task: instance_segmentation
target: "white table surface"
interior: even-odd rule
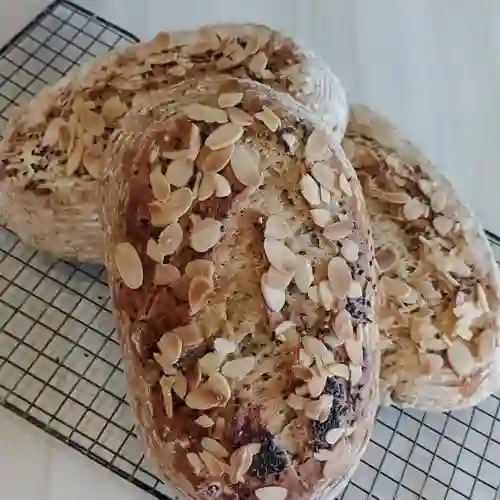
[[[184,0],[175,3],[167,0],[145,0],[146,5],[135,0],[80,0],[79,3],[142,37],[151,35],[160,28],[180,28],[208,22],[236,20],[262,22],[276,26],[305,40],[331,64],[346,86],[352,99],[362,100],[388,116],[452,177],[462,195],[475,209],[487,227],[500,235],[500,220],[495,217],[500,208],[500,198],[497,194],[500,176],[496,163],[500,155],[500,61],[496,54],[500,39],[500,4],[495,0],[476,2],[469,0],[379,0],[328,0],[308,2],[301,0],[254,0],[247,2],[228,0]],[[144,500],[151,497],[0,407],[0,500]],[[0,33],[3,40],[36,13],[37,7],[46,0],[17,0],[14,7],[10,0],[1,0]]]

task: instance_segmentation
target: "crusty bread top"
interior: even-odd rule
[[[365,207],[353,169],[342,155],[331,150],[328,133],[295,100],[254,82],[229,78],[183,83],[163,95],[162,103],[130,114],[112,150],[113,162],[104,179],[104,221],[107,234],[107,264],[133,402],[145,439],[167,477],[188,494],[197,498],[210,498],[210,487],[224,498],[297,499],[322,498],[351,474],[368,440],[378,400],[377,330],[373,328],[373,257]]]
[[[103,149],[110,134],[130,107],[146,101],[158,90],[192,77],[216,73],[228,73],[240,77],[248,77],[265,82],[276,88],[288,91],[324,115],[337,129],[337,140],[341,140],[347,120],[347,106],[344,92],[338,80],[324,64],[302,50],[291,40],[264,26],[235,24],[210,26],[187,32],[159,33],[153,40],[133,45],[125,50],[115,51],[89,64],[80,71],[41,91],[33,101],[22,107],[7,127],[7,134],[0,146],[0,180],[8,178],[10,185],[22,187],[41,195],[54,193],[60,197],[61,203],[76,203],[93,196],[96,190],[94,180],[102,174]]]
[[[380,286],[384,299],[379,311],[379,325],[386,345],[382,363],[382,389],[387,400],[425,410],[445,411],[475,404],[500,387],[499,314],[500,299],[498,271],[484,233],[464,204],[459,201],[451,184],[388,122],[364,106],[351,106],[351,115],[344,147],[359,176],[372,222],[377,258],[382,276]]]

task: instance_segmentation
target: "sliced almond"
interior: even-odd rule
[[[328,266],[328,277],[333,296],[337,298],[344,298],[349,291],[352,280],[351,270],[343,257],[334,257],[330,262]]]
[[[313,178],[308,174],[306,174],[301,177],[300,184],[301,193],[311,206],[317,206],[321,204],[320,190],[319,186]]]
[[[305,349],[300,351],[301,357],[300,355],[299,361],[302,365],[296,365],[292,367],[292,372],[295,377],[301,380],[307,381],[314,377],[315,373],[310,367],[304,365],[311,365],[314,361],[312,357],[305,353]]]
[[[295,394],[290,394],[287,399],[286,401],[289,406],[293,409],[297,411],[301,411],[304,410],[307,399],[303,397],[299,396]]]
[[[101,148],[97,146],[92,147],[86,147],[83,154],[82,158],[82,162],[87,172],[95,179],[99,179],[102,174],[104,166],[103,161],[103,152]]]
[[[271,486],[258,489],[254,492],[259,500],[285,500],[288,495],[288,491],[286,488],[278,486]]]
[[[335,298],[332,292],[330,284],[328,280],[324,280],[319,283],[318,288],[318,293],[319,299],[326,311],[330,311],[332,309]]]
[[[321,186],[330,192],[334,192],[336,188],[336,173],[329,164],[319,162],[314,164],[311,170],[311,174],[320,185]]]
[[[468,347],[462,341],[454,341],[448,348],[447,352],[448,360],[454,372],[460,377],[467,377],[472,373],[475,367],[474,359]]]
[[[196,276],[190,281],[189,288],[188,297],[191,313],[195,314],[205,307],[207,303],[209,297],[213,291],[213,285],[212,281],[202,276]]]
[[[265,238],[271,238],[279,240],[287,238],[290,234],[291,230],[285,218],[279,215],[273,215],[267,218],[264,234]]]
[[[171,193],[171,194],[164,202],[153,202],[150,204],[151,222],[155,227],[164,227],[173,222],[175,222],[187,212],[191,206],[193,199],[191,190],[187,187],[183,187]]]
[[[331,219],[331,215],[329,211],[325,209],[321,209],[320,208],[316,209],[312,209],[310,212],[313,222],[318,226],[323,228],[330,223]]]
[[[229,146],[215,151],[210,151],[199,164],[200,170],[205,173],[211,172],[215,173],[219,172],[224,169],[231,159],[234,151],[234,144]]]
[[[382,277],[381,284],[382,288],[387,295],[388,296],[400,300],[404,299],[409,296],[410,296],[412,289],[405,283],[402,280],[385,277]]]
[[[231,397],[232,392],[229,383],[225,377],[221,373],[215,372],[210,374],[209,378],[206,383],[207,387],[218,395],[220,399],[219,405],[222,406],[228,402]]]
[[[255,365],[255,359],[252,355],[248,357],[245,357],[226,362],[222,367],[221,372],[225,377],[233,379],[243,379],[247,374],[251,372]]]
[[[228,451],[216,440],[212,438],[208,437],[204,437],[201,441],[201,445],[203,449],[211,453],[215,456],[219,458],[225,458],[229,457]]]
[[[306,159],[310,162],[322,161],[328,155],[329,145],[328,136],[326,131],[318,128],[316,128],[309,137],[306,144],[305,153]]]
[[[343,341],[345,341],[354,338],[354,331],[352,322],[350,314],[345,310],[340,311],[335,318],[334,325],[334,330],[336,335]]]
[[[362,367],[358,365],[352,364],[350,364],[349,368],[350,374],[351,384],[354,385],[358,384],[362,376]]]
[[[170,75],[178,77],[182,77],[186,75],[187,70],[183,66],[177,65],[167,69],[167,71]]]
[[[190,278],[197,276],[203,276],[212,282],[214,276],[215,268],[214,264],[211,260],[205,259],[195,259],[187,264],[184,271],[186,275]]]
[[[194,222],[190,238],[190,245],[192,249],[200,253],[206,252],[218,244],[222,236],[222,229],[223,227],[221,222],[212,218],[208,218],[204,219],[199,219]]]
[[[188,461],[192,467],[195,474],[195,475],[200,476],[205,469],[205,465],[201,459],[197,454],[193,453],[187,453],[186,457]]]
[[[231,160],[231,167],[236,178],[245,186],[256,186],[260,183],[261,175],[259,168],[259,164],[255,161],[255,157],[245,145],[238,145],[234,147],[234,151]]]
[[[204,338],[201,330],[199,326],[194,323],[188,325],[175,328],[172,332],[181,340],[183,346],[187,348],[194,347],[198,345],[203,342]]]
[[[184,399],[187,393],[187,380],[186,378],[182,373],[178,372],[175,377],[175,381],[172,388],[173,392],[179,396],[179,398]]]
[[[243,92],[229,92],[227,93],[223,93],[219,95],[218,100],[218,106],[221,108],[230,108],[238,105],[242,101],[243,97]]]
[[[167,418],[173,418],[173,404],[171,390],[175,379],[172,377],[162,376],[160,380],[160,385],[162,393],[164,406]]]
[[[281,124],[281,120],[270,108],[264,107],[262,111],[255,113],[254,117],[263,123],[270,131],[275,132],[280,128]]]
[[[147,243],[146,250],[146,255],[156,262],[162,265],[164,257],[161,252],[157,242],[153,239],[149,239]]]
[[[304,347],[305,352],[310,356],[316,358],[324,358],[325,354],[329,352],[325,345],[318,339],[314,337],[310,336],[306,336],[302,338],[302,343]]]
[[[453,220],[447,217],[443,216],[437,216],[433,221],[433,225],[439,235],[445,237],[450,233],[453,228],[454,224]]]
[[[223,175],[217,174],[213,174],[213,181],[215,188],[215,196],[219,198],[224,198],[230,196],[232,191],[231,186],[229,182]]]
[[[250,468],[254,457],[260,450],[260,442],[255,444],[251,444],[242,446],[233,452],[230,458],[230,476],[232,482],[244,482],[244,476]]]
[[[431,207],[434,212],[443,212],[446,207],[448,199],[448,194],[446,188],[442,187],[437,189],[431,196]]]
[[[106,123],[110,124],[119,118],[121,118],[128,110],[128,106],[124,103],[123,103],[118,95],[113,95],[104,103],[102,107],[101,114]]]
[[[159,250],[163,256],[169,256],[174,254],[179,248],[183,240],[183,232],[182,228],[179,223],[175,222],[165,227],[165,228],[161,233],[159,237],[158,242]]]
[[[282,138],[287,147],[289,152],[293,154],[295,154],[297,148],[298,142],[298,140],[295,134],[291,133],[282,133]]]
[[[160,201],[164,201],[170,196],[171,192],[170,184],[166,178],[162,173],[160,168],[156,168],[151,171],[150,176],[150,181],[154,197]]]
[[[284,334],[289,330],[296,327],[295,323],[291,321],[287,320],[281,323],[277,326],[276,327],[274,331],[278,339],[285,340],[286,338]]]
[[[363,363],[363,352],[362,343],[355,339],[349,339],[345,341],[344,346],[346,350],[349,357],[354,365],[361,366]]]
[[[227,109],[228,115],[231,122],[237,125],[244,126],[248,126],[252,125],[253,121],[253,117],[249,114],[240,108],[235,107]]]
[[[403,214],[406,220],[412,221],[417,219],[421,217],[424,213],[424,208],[421,202],[417,198],[413,198],[403,206]]]
[[[157,344],[162,356],[166,363],[173,364],[177,362],[182,352],[182,343],[179,337],[171,331],[164,334],[160,339]]]
[[[206,354],[197,361],[203,374],[210,375],[218,371],[224,360],[226,356],[218,352],[209,352]]]
[[[478,339],[478,356],[483,362],[492,360],[496,356],[497,350],[497,336],[495,330],[490,329],[482,332]]]
[[[193,162],[195,161],[200,151],[201,145],[201,132],[198,126],[192,122],[190,131],[189,144],[187,156],[187,159]]]
[[[307,383],[309,392],[311,397],[314,398],[319,397],[322,393],[326,383],[326,376],[319,375],[321,376],[315,376],[310,379]]]
[[[294,276],[294,280],[297,286],[302,293],[307,294],[314,280],[313,268],[310,260],[302,256],[297,256],[296,267]]]
[[[197,410],[206,410],[218,406],[221,400],[220,396],[219,396],[211,390],[204,384],[197,388],[187,394],[185,401],[186,404],[189,408]]]
[[[127,242],[122,242],[117,245],[115,249],[115,264],[119,274],[124,283],[128,288],[137,289],[143,284],[143,266],[139,254],[133,245]]]
[[[284,307],[286,300],[286,294],[284,290],[270,287],[265,280],[265,275],[262,276],[261,283],[261,291],[265,302],[267,306],[271,311],[275,312],[279,312]]]
[[[326,369],[329,375],[334,376],[335,376],[348,380],[350,379],[351,372],[350,367],[344,364],[338,363],[339,364],[334,364],[328,365]]]
[[[215,185],[215,180],[214,176],[209,174],[205,174],[202,178],[199,187],[197,196],[199,201],[204,201],[212,197],[215,193],[216,186]]]
[[[281,290],[285,290],[290,283],[293,277],[294,277],[293,273],[288,273],[284,274],[275,269],[276,268],[271,267],[268,272],[264,274],[263,279],[266,285],[274,289]]]
[[[194,391],[199,388],[202,379],[202,375],[201,370],[198,363],[194,364],[185,371],[185,375],[187,379],[188,383],[188,391]]]
[[[389,247],[385,247],[377,251],[376,256],[376,260],[379,267],[380,272],[382,273],[386,272],[392,268],[395,264],[397,260],[397,255],[393,249]]]
[[[335,445],[345,433],[345,430],[342,428],[339,428],[335,429],[331,429],[326,433],[325,437],[325,441],[331,445]]]
[[[214,420],[209,417],[209,416],[206,415],[202,415],[196,419],[195,422],[197,424],[204,428],[209,428],[214,426],[215,424]]]
[[[223,355],[227,355],[235,352],[237,347],[237,345],[234,341],[222,338],[217,338],[214,342],[214,347],[216,351]]]
[[[170,264],[159,264],[155,267],[154,284],[157,286],[168,286],[173,284],[179,280],[181,276],[180,272],[174,265]]]
[[[194,103],[187,106],[183,109],[189,119],[199,121],[210,123],[226,123],[228,120],[227,114],[224,110],[217,108],[197,103]]]
[[[200,457],[206,467],[208,471],[210,476],[220,477],[225,473],[227,467],[225,463],[220,460],[212,454],[205,450],[200,453]]]
[[[330,224],[324,228],[323,236],[331,241],[338,241],[343,239],[351,235],[353,231],[353,226],[351,220],[343,220]]]
[[[43,146],[55,146],[58,142],[60,137],[61,129],[67,125],[64,119],[59,117],[56,117],[51,120],[47,127],[43,136],[42,143]]]
[[[351,186],[344,173],[339,174],[339,186],[342,192],[347,196],[352,196],[352,191]]]
[[[353,263],[357,261],[359,256],[359,248],[357,244],[353,241],[349,239],[347,239],[342,242],[341,253],[345,260],[349,262]]]
[[[266,238],[264,241],[264,250],[270,265],[283,274],[294,273],[297,263],[297,256],[281,241]]]
[[[102,116],[98,114],[87,108],[82,108],[78,113],[79,119],[83,129],[91,135],[97,137],[103,136],[105,129],[105,122]]]
[[[424,371],[426,375],[435,375],[439,373],[443,367],[444,361],[441,355],[433,353],[424,353],[419,356],[420,363],[422,364]]]
[[[248,69],[257,75],[260,75],[266,68],[268,62],[268,58],[264,52],[259,51],[251,58],[248,64]]]
[[[186,186],[189,182],[194,173],[194,166],[193,161],[186,158],[179,158],[181,159],[174,160],[168,165],[167,170],[165,176],[168,183],[177,187],[182,187]]]
[[[310,287],[307,293],[309,299],[315,303],[319,303],[320,299],[319,298],[319,287],[317,286],[314,286]]]
[[[66,163],[65,172],[67,176],[73,176],[78,169],[81,163],[83,155],[83,145],[81,140],[76,140],[72,151]]]
[[[230,146],[234,144],[242,137],[244,130],[242,126],[231,123],[227,123],[222,125],[212,132],[207,138],[205,142],[205,145],[212,150],[219,150]]]

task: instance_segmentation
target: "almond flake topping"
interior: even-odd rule
[[[186,404],[189,408],[199,410],[205,410],[216,407],[220,404],[222,398],[210,389],[205,383],[200,386],[187,394],[185,401]]]
[[[211,453],[215,456],[219,458],[225,458],[229,457],[229,453],[219,442],[212,438],[208,437],[204,437],[201,441],[201,445],[203,449]]]
[[[230,146],[234,144],[242,137],[244,130],[242,126],[231,123],[226,123],[215,130],[208,136],[205,142],[205,145],[212,150],[217,150],[225,148]]]
[[[192,218],[193,224],[192,232],[190,236],[190,246],[196,251],[200,253],[206,252],[218,244],[222,236],[222,223],[212,218],[200,219],[202,218]]]
[[[319,299],[326,311],[330,311],[332,309],[335,298],[332,292],[330,284],[328,280],[324,280],[319,283],[318,288],[318,293]]]
[[[320,190],[319,186],[313,178],[308,174],[306,174],[301,177],[300,184],[301,193],[311,206],[317,206],[321,204]]]
[[[327,225],[324,230],[323,235],[331,241],[338,241],[343,239],[351,235],[353,231],[353,226],[351,221],[347,220],[343,220]]]
[[[173,284],[179,280],[181,276],[180,271],[174,265],[170,264],[158,264],[155,269],[154,282],[155,286],[168,286]]]
[[[204,428],[209,428],[214,426],[215,424],[214,420],[212,420],[209,416],[205,415],[202,415],[196,419],[195,422],[199,425]]]
[[[194,314],[200,311],[206,304],[209,297],[213,290],[213,282],[202,276],[195,276],[192,280],[189,285],[189,291],[188,296],[190,308],[191,312]]]
[[[182,228],[179,223],[175,222],[165,227],[165,228],[160,235],[158,241],[159,250],[163,256],[169,256],[174,254],[179,248],[182,242],[183,238],[183,232]]]
[[[349,239],[347,239],[342,242],[341,253],[345,260],[348,262],[354,263],[358,260],[359,252],[359,248],[357,244],[353,241]]]
[[[242,101],[243,97],[243,92],[231,92],[229,93],[223,93],[219,95],[218,100],[218,106],[221,108],[230,108],[238,105]]]
[[[265,238],[272,238],[278,240],[284,239],[290,236],[290,228],[285,218],[279,215],[273,215],[267,218],[264,234]]]
[[[158,244],[154,239],[150,238],[147,243],[146,250],[146,255],[156,262],[162,265],[164,256],[162,254],[159,248]]]
[[[137,289],[143,284],[143,266],[139,254],[133,245],[127,242],[122,242],[117,245],[115,249],[115,264],[119,274],[124,283],[128,288]]]
[[[418,198],[414,198],[409,201],[403,206],[403,214],[406,219],[410,221],[415,220],[421,217],[424,213],[424,207]]]
[[[231,186],[228,180],[223,176],[219,174],[207,174],[209,175],[213,175],[213,181],[215,188],[215,196],[219,198],[223,198],[228,197],[231,193]]]
[[[205,465],[208,471],[211,476],[220,477],[225,473],[226,469],[226,464],[209,452],[204,450],[200,453],[200,457]]]
[[[345,431],[343,428],[338,428],[336,429],[332,429],[327,432],[325,436],[325,441],[332,445],[335,445],[340,439],[343,435]]]
[[[274,289],[281,290],[285,290],[290,283],[293,277],[293,273],[287,273],[285,274],[280,272],[271,266],[270,269],[264,275],[264,280],[265,284]]]
[[[199,187],[197,197],[199,201],[204,201],[212,197],[215,193],[215,180],[214,176],[209,174],[205,174],[202,178]]]
[[[209,378],[206,383],[207,387],[218,395],[221,399],[220,405],[225,405],[231,397],[231,388],[226,378],[222,374],[215,372],[210,374]]]
[[[334,257],[330,262],[328,266],[328,278],[333,295],[337,298],[342,298],[346,296],[350,288],[352,280],[351,271],[345,260],[341,257]]]
[[[278,240],[270,239],[266,238],[264,241],[264,251],[271,266],[283,274],[293,273],[297,265],[297,257],[285,244]]]
[[[312,175],[315,179],[322,187],[331,192],[335,191],[336,185],[336,175],[334,170],[328,164],[324,163],[315,163],[310,171]]]
[[[158,347],[160,351],[165,362],[171,365],[175,363],[179,358],[181,354],[182,350],[182,343],[179,337],[171,331],[164,334],[158,342]]]
[[[319,376],[313,376],[307,383],[309,392],[311,397],[314,398],[319,397],[323,391],[326,383],[326,376],[321,375]]]
[[[259,52],[253,56],[248,63],[248,67],[250,71],[258,75],[260,75],[267,65],[268,60],[266,54],[263,52]]]
[[[475,363],[471,353],[467,346],[463,342],[456,340],[447,349],[448,360],[454,372],[460,377],[467,377],[473,372]]]
[[[200,476],[205,469],[204,463],[198,455],[194,453],[187,453],[187,455],[186,456],[189,462],[192,467],[195,474],[195,475]]]
[[[247,374],[251,372],[255,365],[255,359],[253,356],[247,357],[239,358],[235,360],[226,362],[222,367],[221,372],[225,377],[235,379],[243,379]]]
[[[172,388],[173,391],[179,398],[184,399],[186,395],[187,391],[187,379],[182,373],[178,372],[175,377],[175,381]]]
[[[187,264],[184,271],[186,275],[190,278],[192,278],[198,275],[206,278],[210,281],[212,281],[214,276],[215,268],[214,264],[211,260],[205,259],[195,259]]]
[[[318,226],[323,228],[330,223],[331,219],[331,215],[329,211],[325,209],[321,209],[320,208],[316,209],[312,209],[310,212],[314,223]]]
[[[199,164],[201,172],[207,173],[211,172],[215,173],[219,172],[224,169],[231,159],[234,151],[234,145],[227,146],[228,147],[214,151],[209,152]]]
[[[253,117],[247,113],[243,110],[235,107],[236,108],[231,108],[227,109],[228,114],[231,122],[237,125],[244,126],[250,126],[253,122]]]
[[[189,182],[194,173],[194,165],[192,160],[181,158],[172,161],[168,166],[165,176],[167,181],[172,185],[178,187],[182,187],[186,186]]]
[[[243,185],[251,187],[256,186],[260,183],[261,178],[261,174],[259,169],[259,165],[246,145],[238,145],[234,147],[234,151],[231,160],[231,167],[235,176]]]
[[[160,168],[156,168],[151,171],[150,176],[150,181],[154,197],[160,201],[164,201],[170,196],[171,192],[170,184],[166,178],[162,173]]]
[[[223,355],[227,355],[235,352],[237,346],[235,342],[234,341],[222,338],[217,338],[214,342],[214,347],[217,352]]]
[[[363,354],[362,343],[355,339],[349,339],[345,341],[344,345],[348,355],[354,365],[361,366],[363,362]]]
[[[279,129],[281,125],[281,121],[279,117],[270,109],[265,106],[262,111],[259,112],[254,115],[256,119],[257,119],[266,125],[266,126],[270,131],[275,132]]]
[[[267,487],[261,488],[255,491],[256,496],[260,500],[285,500],[288,495],[288,491],[286,488],[278,486],[271,486]]]
[[[194,347],[200,344],[204,339],[201,329],[195,323],[184,326],[178,327],[171,331],[173,333],[180,339],[184,347]]]
[[[284,289],[273,288],[266,283],[266,274],[264,274],[261,279],[261,291],[265,302],[267,306],[271,311],[275,312],[279,312],[284,307],[286,300],[286,294]]]
[[[313,268],[310,260],[303,256],[297,256],[297,262],[294,276],[294,280],[297,286],[302,293],[307,294],[314,280]]]
[[[443,216],[437,216],[433,221],[433,225],[439,235],[444,237],[448,235],[453,228],[454,224],[453,220],[447,217]]]
[[[244,476],[250,468],[253,460],[253,457],[260,452],[261,447],[261,443],[253,443],[242,446],[233,452],[230,458],[230,475],[232,482],[244,482]]]
[[[187,106],[184,111],[188,117],[192,120],[201,121],[209,123],[225,123],[228,121],[227,114],[224,110],[197,103],[194,103]]]
[[[153,202],[150,204],[151,222],[155,227],[164,227],[171,223],[176,221],[185,214],[186,214],[191,206],[193,199],[192,193],[190,189],[186,187],[183,187],[173,192],[164,202]]]
[[[307,141],[305,149],[305,153],[306,159],[310,162],[323,161],[328,154],[329,144],[328,137],[326,131],[316,128],[309,137]]]

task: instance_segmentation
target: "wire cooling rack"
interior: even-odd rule
[[[143,457],[141,447],[134,434],[132,415],[124,398],[126,390],[113,323],[103,268],[56,261],[24,245],[11,232],[0,226],[0,404],[160,499],[168,498],[169,492],[158,480]],[[447,414],[427,414],[390,408],[380,410],[372,440],[360,466],[341,498],[345,500],[410,500],[415,499],[438,500],[499,500],[500,494],[500,399],[494,395],[476,408]],[[134,36],[69,2],[59,1],[50,6],[0,52],[0,125],[4,124],[15,107],[33,96],[45,85],[53,83],[74,66],[90,58],[137,40]],[[500,253],[500,240],[490,234],[493,243]]]

